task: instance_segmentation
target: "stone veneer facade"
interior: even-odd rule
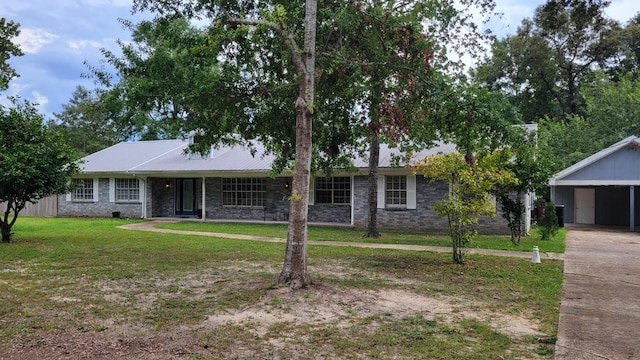
[[[114,216],[114,212],[119,212],[119,217],[126,218],[140,218],[143,216],[142,211],[142,201],[132,202],[109,202],[109,194],[110,178],[98,178],[98,201],[67,201],[66,195],[60,195],[58,199],[58,216],[72,216],[95,217],[110,217]]]
[[[206,218],[220,220],[274,221],[287,221],[289,204],[288,198],[290,191],[287,185],[291,179],[285,178],[266,178],[266,207],[236,207],[222,206],[222,178],[206,178]],[[421,176],[416,176],[416,209],[378,209],[378,225],[379,229],[422,231],[432,233],[446,233],[446,220],[438,217],[432,207],[433,202],[439,200],[448,190],[447,185],[442,183],[431,183]],[[63,194],[59,199],[59,216],[112,217],[116,211],[123,218],[143,218],[142,202],[131,203],[109,202],[109,178],[100,178],[98,182],[98,202],[82,202],[68,201]],[[146,217],[175,217],[175,181],[171,178],[148,178],[145,191],[147,203]],[[308,221],[318,223],[351,224],[352,205],[313,204],[309,206]],[[353,176],[352,192],[353,202],[353,226],[357,228],[365,228],[367,223],[367,176]],[[478,231],[482,233],[509,234],[505,221],[499,213],[493,218],[483,217],[477,227]],[[200,180],[199,179],[197,200],[199,213],[201,211]],[[197,218],[198,214],[184,217]]]
[[[444,194],[448,193],[448,185],[440,182],[430,182],[422,176],[417,175],[416,180],[416,209],[391,209],[379,208],[377,212],[377,221],[379,229],[397,230],[420,231],[431,233],[446,233],[447,219],[440,218],[432,208],[434,202],[442,199]],[[367,178],[362,176],[355,176],[354,181],[354,228],[365,228],[367,224],[368,213]],[[476,227],[480,233],[503,234],[508,234],[509,230],[499,210],[495,218],[482,217]]]

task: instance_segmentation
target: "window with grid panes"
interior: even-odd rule
[[[74,179],[73,182],[72,201],[82,201],[93,200],[93,179]]]
[[[315,203],[320,204],[350,204],[351,192],[351,185],[349,177],[337,177],[325,178],[327,177],[319,178],[321,177],[315,179]]]
[[[136,202],[140,200],[140,194],[139,179],[115,179],[115,200],[121,202]]]
[[[386,176],[385,193],[385,203],[387,207],[405,207],[407,204],[407,183],[406,176]]]
[[[262,178],[223,178],[222,190],[223,206],[236,206],[257,207],[261,207],[265,206],[266,183],[266,179]]]

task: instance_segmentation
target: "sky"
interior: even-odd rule
[[[63,104],[68,104],[76,87],[81,85],[88,89],[96,88],[93,79],[83,78],[82,74],[88,74],[89,70],[85,63],[99,67],[103,58],[101,48],[118,52],[117,38],[127,42],[131,36],[129,30],[124,29],[118,19],[126,19],[136,22],[145,18],[150,18],[150,14],[131,14],[132,0],[11,0],[0,2],[0,17],[20,23],[21,35],[14,40],[24,52],[23,56],[8,61],[21,77],[11,80],[9,89],[0,94],[0,104],[8,105],[7,96],[17,96],[38,104],[39,111],[48,119],[61,112]],[[488,25],[499,38],[514,33],[523,18],[532,16],[535,8],[543,4],[545,0],[496,0],[497,6],[496,11],[503,14],[501,19],[491,21]],[[609,17],[624,23],[640,11],[640,0],[612,0],[606,12]]]

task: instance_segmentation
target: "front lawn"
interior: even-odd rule
[[[274,285],[283,262],[284,244],[123,230],[116,227],[131,222],[120,219],[63,219],[19,218],[12,244],[0,244],[0,358],[131,359],[147,358],[168,359],[325,358],[358,359],[364,358],[393,359],[432,358],[443,359],[551,359],[557,329],[563,262],[548,260],[534,266],[528,259],[468,255],[466,265],[453,265],[450,254],[310,245],[308,266],[315,285],[292,295],[287,288]],[[327,230],[325,237],[333,231],[343,235],[345,229]]]
[[[376,239],[361,237],[365,231],[346,227],[308,226],[308,240],[396,244],[439,246],[451,246],[451,239],[443,234],[430,234],[410,232],[386,231],[381,231],[381,237]],[[179,222],[156,225],[155,227],[180,230],[252,235],[279,238],[287,238],[287,226],[279,224],[258,224],[188,221]],[[490,235],[479,235],[475,241],[467,247],[473,248],[518,251],[531,251],[534,246],[538,246],[541,252],[549,252],[564,253],[566,230],[561,228],[553,239],[543,241],[534,226],[531,235],[522,237],[520,245],[515,247],[508,236]]]

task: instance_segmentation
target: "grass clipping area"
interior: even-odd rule
[[[345,247],[309,246],[309,271],[316,285],[293,294],[287,288],[274,286],[284,255],[284,244],[194,236],[117,230],[126,220],[20,218],[15,227],[14,243],[0,245],[0,357],[11,359],[52,358],[79,359],[245,359],[249,358],[290,359],[416,359],[535,359],[552,357],[557,326],[562,280],[562,261],[548,261],[535,265],[526,259],[468,255],[466,265],[453,265],[450,254]]]

